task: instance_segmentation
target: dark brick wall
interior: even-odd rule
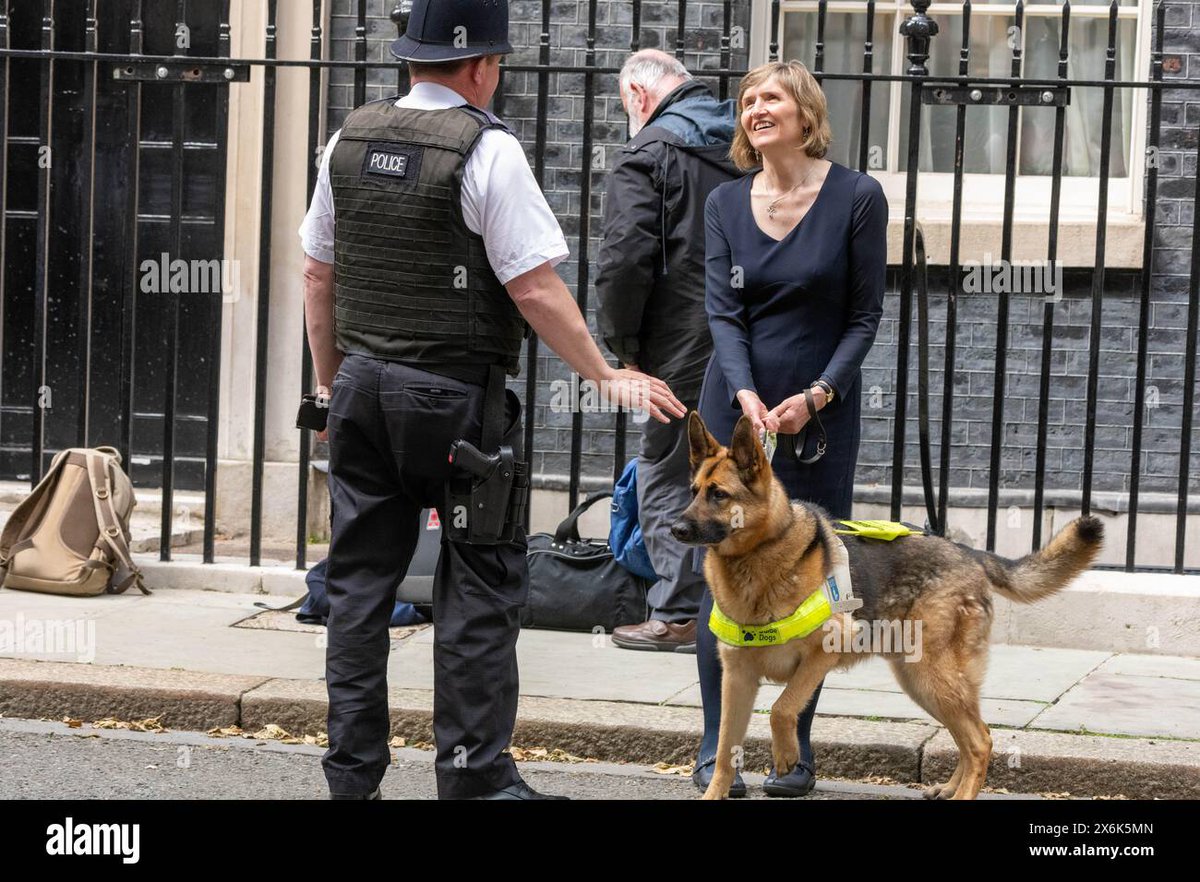
[[[1141,464],[1143,492],[1175,493],[1178,478],[1184,359],[1200,94],[1177,89],[1164,92],[1151,305],[1147,383],[1152,407],[1147,407]],[[1139,299],[1138,272],[1108,270],[1105,281],[1093,491],[1129,490]],[[1088,270],[1067,270],[1065,295],[1055,309],[1048,424],[1046,485],[1052,499],[1081,489],[1092,277]],[[997,296],[963,293],[959,298],[951,484],[956,488],[987,488],[996,338]],[[1000,487],[1029,490],[1033,487],[1043,310],[1042,297],[1011,296]],[[544,186],[548,202],[559,218],[573,253],[558,269],[574,293],[580,272],[580,202],[585,78],[581,73],[550,74]],[[898,330],[898,275],[893,270],[878,339],[864,367],[864,418],[858,482],[890,485]],[[572,415],[550,412],[550,382],[569,378],[566,366],[542,346],[538,361],[539,391],[532,411],[536,430],[532,467],[551,486],[568,474]],[[614,73],[595,76],[591,221],[586,257],[593,280],[607,166],[627,133]],[[1169,1],[1166,19],[1166,79],[1200,79],[1200,2]],[[723,3],[688,2],[684,61],[696,74],[719,67]],[[586,1],[554,0],[550,33],[552,65],[584,65],[589,16]],[[599,66],[618,68],[630,50],[632,4],[623,0],[601,0],[597,6],[596,57]],[[536,121],[537,74],[507,73],[498,107],[527,148],[532,166]],[[946,271],[931,270],[931,414],[936,468],[942,399]],[[590,414],[584,416],[583,471],[586,486],[609,482],[615,441],[612,415]],[[541,28],[541,0],[512,0],[513,65],[537,63]],[[642,4],[640,46],[675,50],[678,5],[672,0]],[[370,0],[369,57],[384,60],[395,29],[388,17],[394,0]],[[353,58],[355,0],[334,0],[332,58]],[[911,351],[905,484],[919,487],[915,384],[915,337]],[[337,128],[352,103],[352,74],[334,71],[330,85],[330,132]],[[395,93],[395,73],[371,75],[368,99]],[[732,24],[749,34],[750,2],[735,0]],[[1191,488],[1200,488],[1200,448],[1191,460]],[[731,67],[744,68],[748,54],[735,49]],[[637,450],[636,426],[627,435],[627,453]],[[524,397],[524,380],[512,384]]]

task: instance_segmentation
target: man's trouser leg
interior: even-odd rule
[[[690,503],[689,472],[689,445],[686,419],[675,420],[666,425],[650,418],[643,428],[637,471],[637,489],[640,524],[648,554],[659,578],[647,594],[652,618],[677,624],[696,618],[705,586],[702,574],[696,572],[695,547],[682,544],[670,534],[670,528]]]
[[[521,779],[508,752],[516,717],[518,686],[516,651],[520,610],[528,594],[525,535],[521,531],[513,542],[495,545],[474,545],[443,540],[433,588],[434,644],[434,706],[435,766],[439,798],[467,798],[515,784]],[[400,364],[388,364],[382,382],[381,404],[402,485],[425,504],[437,507],[443,525],[450,525],[460,513],[447,508],[444,485],[451,473],[447,457],[452,441],[462,438],[479,447],[483,414],[484,387],[443,377]],[[521,459],[522,441],[519,399],[507,391],[503,440]]]
[[[390,648],[388,626],[394,605],[396,586],[406,571],[417,543],[421,504],[403,494],[378,410],[377,391],[380,366],[370,359],[348,356],[336,380],[330,407],[330,487],[332,510],[332,532],[327,579],[330,614],[327,627],[326,677],[329,700],[328,730],[330,747],[321,761],[332,793],[364,794],[376,789],[391,761],[387,744],[389,727],[386,675]]]

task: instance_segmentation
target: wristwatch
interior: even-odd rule
[[[825,394],[826,398],[826,404],[831,403],[834,399],[835,393],[831,385],[827,381],[821,380],[817,380],[812,384],[816,387],[820,388]]]

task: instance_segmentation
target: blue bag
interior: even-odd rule
[[[310,624],[326,625],[330,610],[330,606],[326,591],[326,572],[329,558],[325,558],[311,568],[305,576],[309,593],[295,615],[298,622]],[[388,627],[397,627],[425,622],[424,618],[411,603],[396,601]]]
[[[644,542],[643,534],[639,523],[636,478],[637,460],[635,456],[626,466],[614,488],[611,509],[609,544],[613,552],[616,562],[631,572],[654,583],[659,578],[654,569]]]

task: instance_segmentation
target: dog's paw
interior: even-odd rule
[[[924,798],[932,800],[939,800],[950,799],[955,794],[955,789],[949,782],[941,784],[933,785],[927,788],[923,792]]]
[[[780,778],[787,776],[795,767],[799,760],[799,745],[795,741],[793,732],[793,743],[773,748],[773,759],[776,776]]]
[[[711,783],[701,798],[703,800],[719,800],[725,798]]]

